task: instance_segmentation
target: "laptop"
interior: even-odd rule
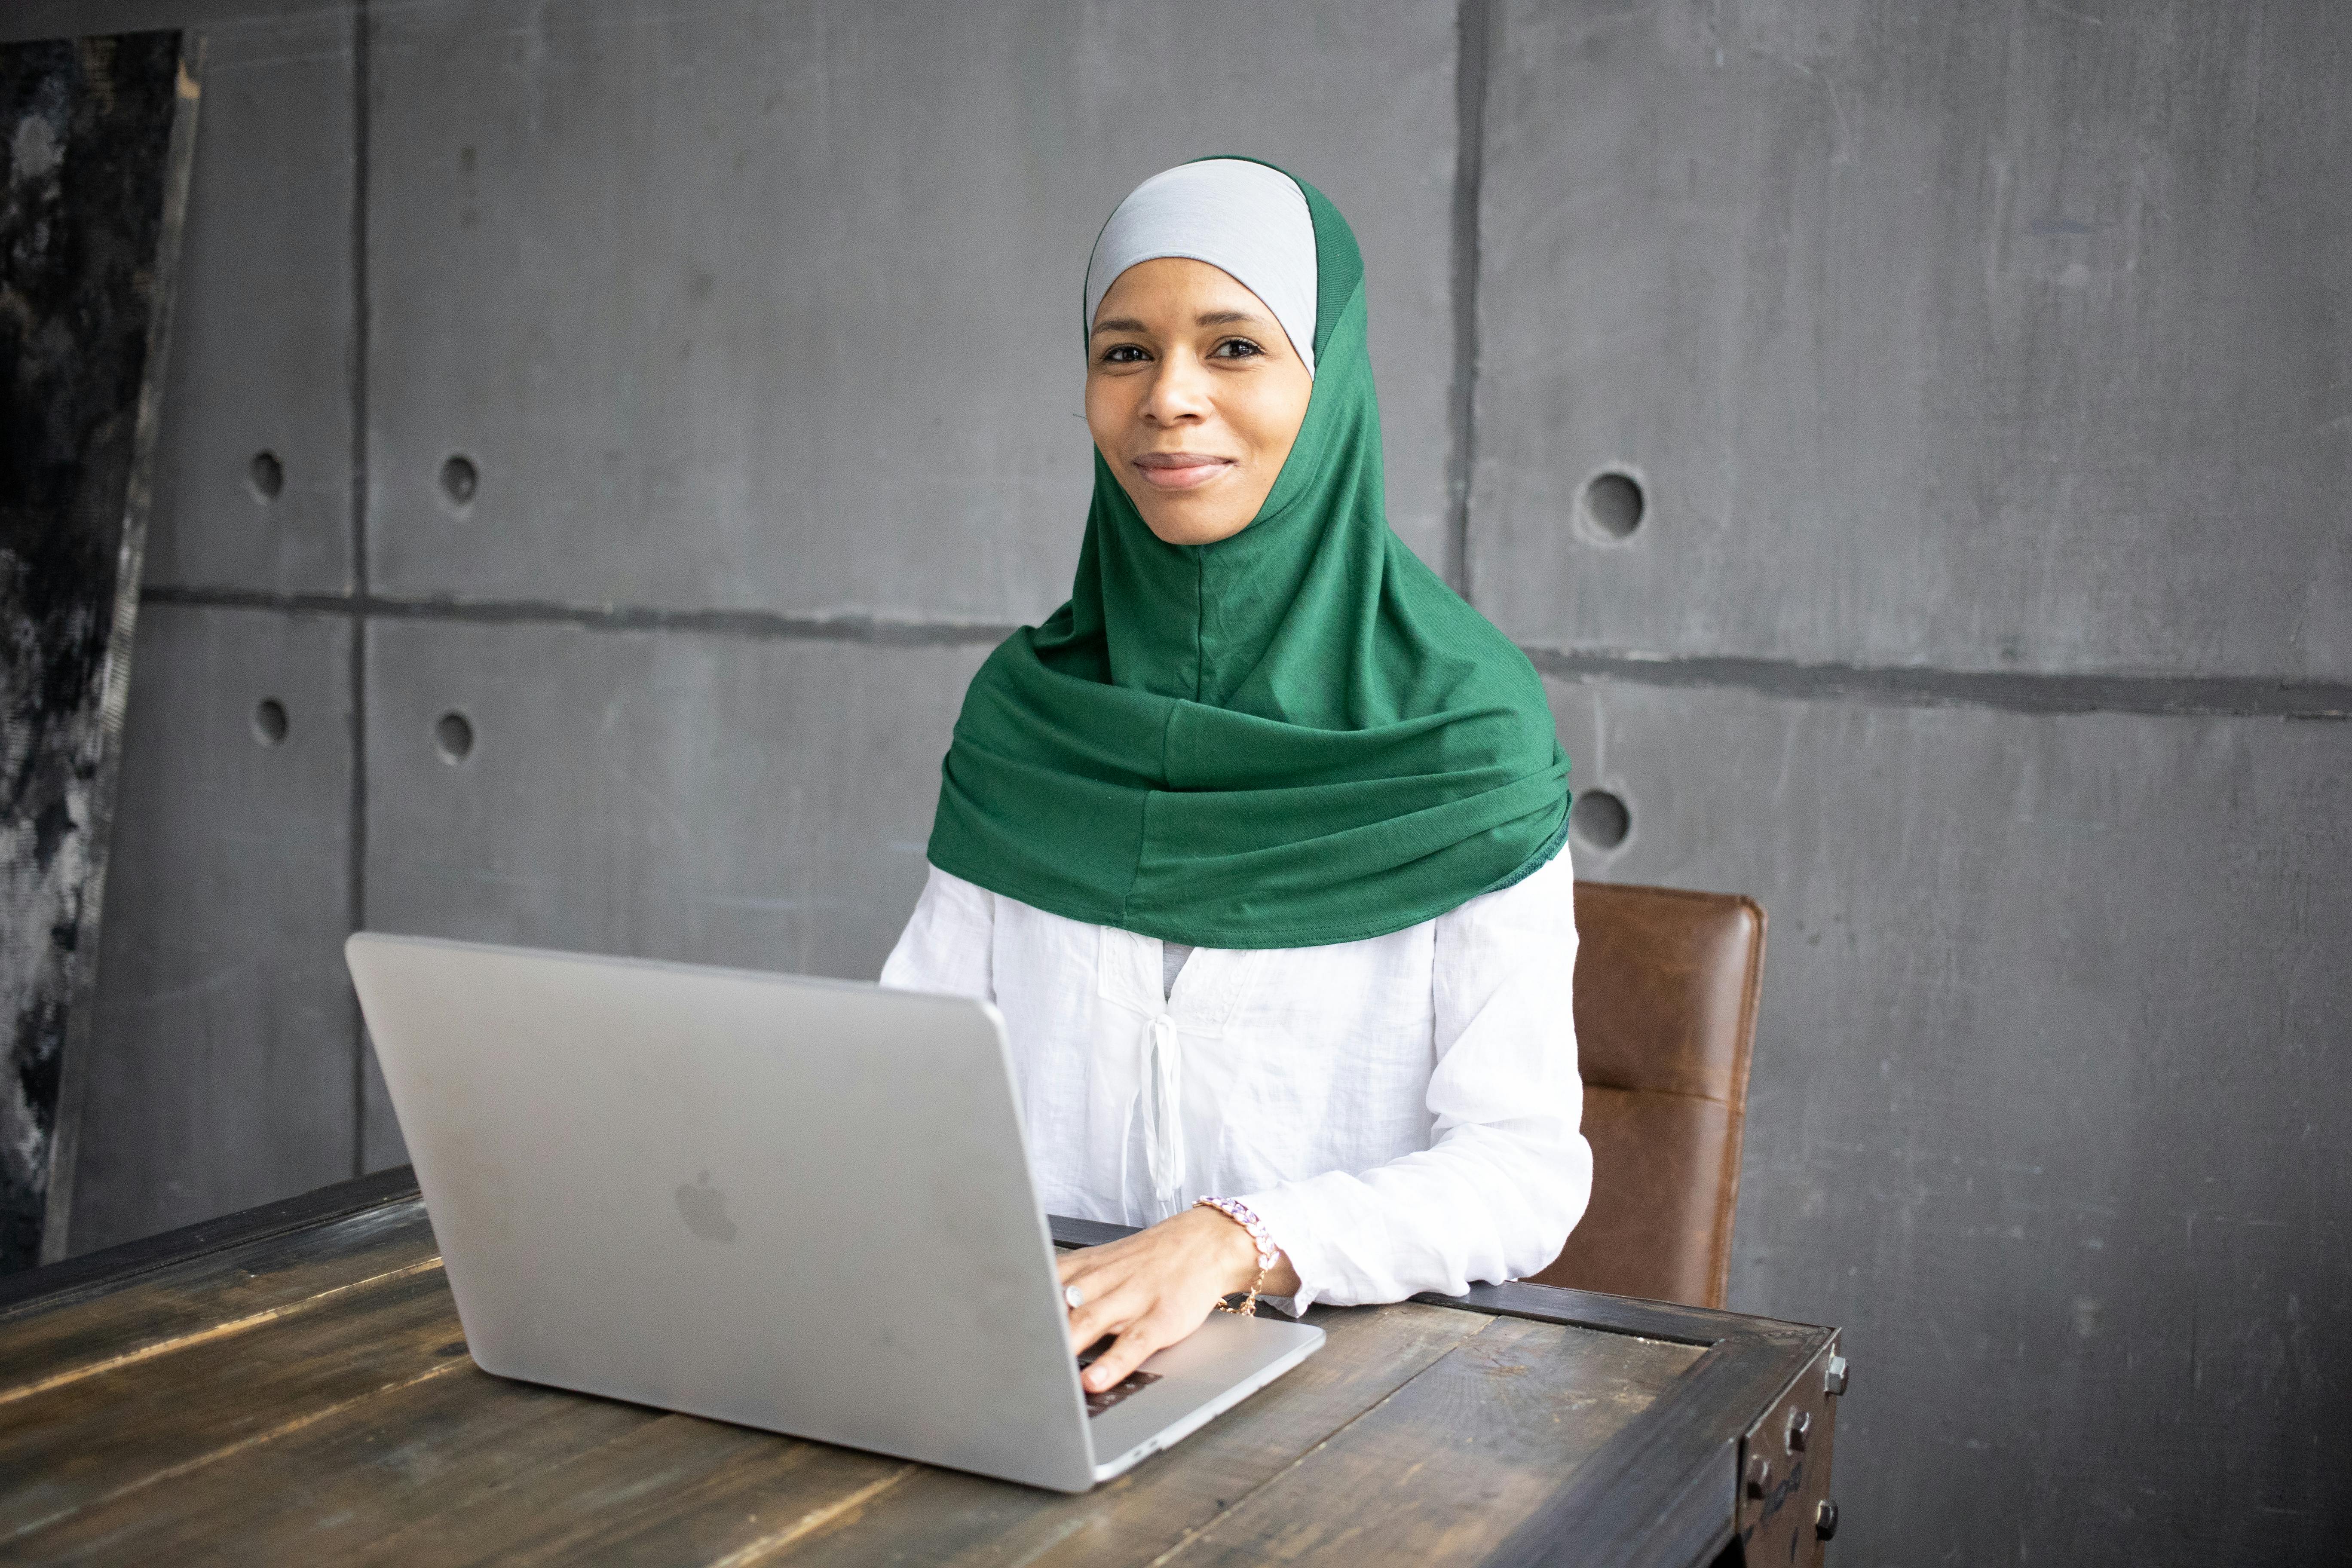
[[[1321,1330],[1277,1319],[1219,1313],[1107,1395],[1081,1390],[1047,1229],[1026,1160],[1002,1017],[987,1004],[838,981],[362,932],[346,942],[346,957],[427,1208],[473,1359],[487,1372],[1066,1491],[1085,1491],[1183,1437],[1319,1349]]]

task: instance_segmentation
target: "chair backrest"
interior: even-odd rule
[[[1532,1279],[1541,1282],[1716,1308],[1725,1305],[1739,1172],[1745,1106],[1764,948],[1766,913],[1748,897],[1580,881],[1575,889],[1580,952],[1574,978],[1574,1008],[1585,1093],[1583,1126],[1596,1163],[1591,1205],[1558,1259]]]

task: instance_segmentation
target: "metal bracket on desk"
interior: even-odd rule
[[[1829,1496],[1835,1413],[1845,1384],[1846,1364],[1833,1336],[1800,1371],[1772,1406],[1744,1433],[1738,1449],[1739,1486],[1735,1517],[1745,1562],[1751,1565],[1797,1563],[1820,1568],[1824,1544],[1835,1531],[1838,1510]]]

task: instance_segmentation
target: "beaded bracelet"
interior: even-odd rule
[[[1262,1219],[1244,1205],[1235,1199],[1206,1196],[1196,1199],[1194,1205],[1213,1209],[1240,1226],[1251,1237],[1256,1248],[1258,1271],[1240,1307],[1232,1307],[1221,1299],[1216,1304],[1216,1310],[1239,1315],[1255,1316],[1256,1302],[1266,1274],[1279,1259],[1279,1250]]]

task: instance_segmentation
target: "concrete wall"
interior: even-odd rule
[[[1087,488],[1074,320],[1085,250],[1112,202],[1143,174],[1202,149],[1263,153],[1322,184],[1365,241],[1397,527],[1538,658],[1582,787],[1623,803],[1623,841],[1577,844],[1584,875],[1753,892],[1772,914],[1732,1304],[1848,1327],[1856,1378],[1842,1420],[1843,1562],[2299,1563],[2342,1551],[2352,1377],[2352,556],[2346,116],[2352,14],[2324,0],[1590,3],[813,5],[413,0],[393,6],[35,0],[0,19],[6,37],[199,19],[213,48],[106,942],[75,1245],[89,1248],[399,1160],[334,951],[352,924],[870,974],[919,883],[934,767],[964,680],[997,632],[1063,596]],[[1640,524],[1619,538],[1585,487],[1609,470],[1642,488]],[[264,698],[288,712],[284,742],[257,736]]]
[[[1536,5],[1500,5],[1484,101],[1473,596],[1548,668],[1578,781],[1623,798],[1632,831],[1586,875],[1753,892],[1772,920],[1731,1291],[1735,1307],[1846,1326],[1857,1375],[1838,1433],[1849,1562],[2290,1563],[2341,1555],[2352,1519],[2352,1441],[2336,1413],[2352,1390],[2352,983],[2336,959],[2352,936],[2352,186],[2347,185],[2352,9],[2326,4]],[[1588,477],[1614,468],[1643,484],[1647,515],[1622,540],[1579,512]]]

